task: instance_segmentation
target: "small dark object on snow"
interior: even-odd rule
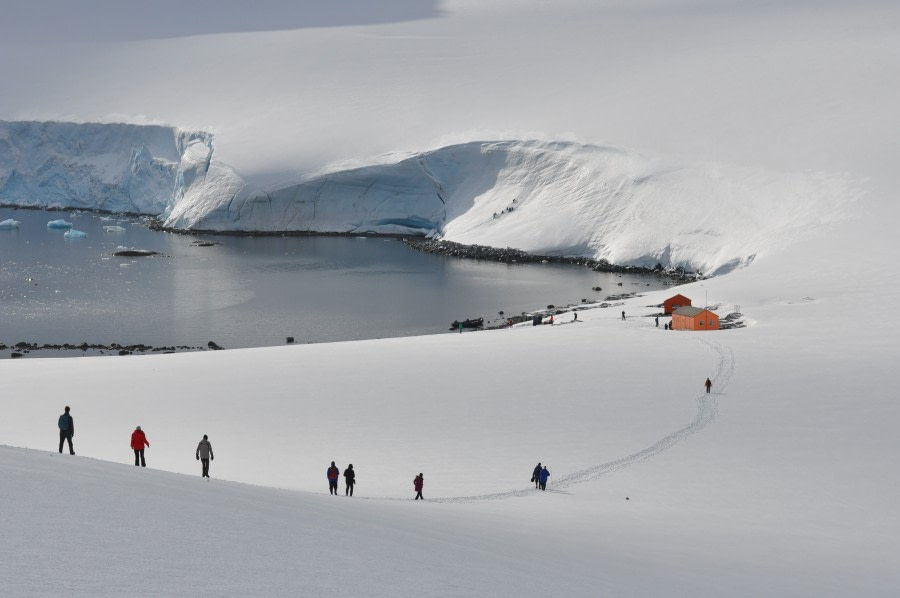
[[[132,353],[131,351],[125,350],[123,349],[118,351],[118,355],[120,356],[131,355]]]
[[[626,499],[626,501],[629,500],[629,497],[626,497],[625,501]]]
[[[286,342],[287,344],[291,344],[294,343],[294,337],[290,336],[286,338]]]
[[[20,358],[24,355],[22,353],[16,352],[12,352],[10,356],[12,358]]]
[[[158,255],[158,252],[150,250],[134,249],[129,249],[125,250],[117,251],[111,255],[119,257],[145,257],[149,256]]]
[[[222,350],[223,348],[213,341],[209,341],[207,345],[209,349],[218,350]]]
[[[483,317],[481,318],[467,319],[461,322],[454,320],[449,330],[454,331],[458,330],[460,327],[465,328],[478,328],[483,327]]]

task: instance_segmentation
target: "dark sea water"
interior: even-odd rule
[[[608,294],[663,288],[662,278],[596,273],[584,267],[543,264],[512,265],[464,260],[415,252],[396,239],[343,237],[256,237],[180,235],[149,230],[139,219],[115,218],[95,214],[0,208],[0,222],[10,217],[22,223],[17,230],[0,230],[0,342],[10,346],[20,341],[42,344],[127,344],[203,346],[210,340],[226,348],[280,345],[291,335],[297,343],[309,343],[446,333],[452,320],[484,316],[486,323],[523,312],[603,298]],[[65,219],[89,236],[81,239],[64,238],[64,230],[47,229],[47,221]],[[163,255],[137,258],[112,257],[118,247],[155,250]],[[41,357],[70,356],[80,351],[42,351],[28,355]],[[214,241],[221,244],[210,247],[196,247],[195,241]],[[122,232],[107,232],[103,226],[123,226]],[[590,290],[596,285],[604,288],[601,293]],[[0,359],[10,356],[8,350],[0,352]]]

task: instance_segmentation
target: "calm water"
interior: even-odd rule
[[[651,276],[624,277],[593,272],[584,267],[549,265],[511,265],[461,260],[415,252],[397,240],[344,237],[252,237],[175,235],[148,230],[139,220],[111,219],[92,214],[0,208],[0,221],[10,218],[21,221],[19,230],[0,230],[0,342],[11,345],[22,340],[42,344],[82,343],[205,346],[210,339],[227,348],[281,345],[289,335],[300,343],[445,333],[454,319],[483,316],[486,322],[499,319],[499,310],[510,315],[554,305],[579,304],[582,298],[601,299],[612,293],[663,288],[662,280]],[[63,230],[47,229],[46,222],[63,218],[88,235],[85,239],[66,239]],[[122,258],[109,255],[120,246],[159,251],[162,257]],[[211,247],[192,246],[197,239],[222,243]],[[36,357],[77,353],[39,351]],[[122,226],[124,232],[106,232],[103,226]],[[604,287],[602,294],[590,290],[594,286]]]

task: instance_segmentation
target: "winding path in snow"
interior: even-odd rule
[[[560,476],[553,481],[553,490],[561,489],[593,480],[608,474],[646,460],[667,450],[700,431],[715,419],[717,414],[717,404],[716,393],[701,392],[696,398],[697,410],[695,418],[686,426],[675,431],[643,449],[618,459]],[[735,358],[731,348],[706,339],[699,340],[715,353],[717,363],[713,377],[718,391],[727,387],[734,372]],[[530,485],[528,488],[499,493],[461,497],[431,499],[431,502],[461,503],[485,500],[492,500],[531,495],[536,490]]]

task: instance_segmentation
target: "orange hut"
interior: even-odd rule
[[[709,310],[695,307],[682,307],[675,310],[672,314],[672,319],[671,326],[676,330],[719,330],[719,318],[716,314]]]
[[[674,310],[680,307],[688,307],[692,305],[690,298],[680,294],[676,294],[676,295],[667,299],[663,302],[664,314],[668,315],[673,313]]]

